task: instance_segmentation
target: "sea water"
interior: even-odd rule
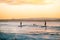
[[[15,21],[12,21],[12,22],[0,22],[0,40],[60,40],[60,22],[47,22],[47,29],[45,30],[45,28],[40,26],[44,26],[44,22],[22,22],[22,25],[26,25],[22,27],[19,27],[20,23],[19,21],[16,22]],[[35,24],[35,25],[32,25]],[[37,26],[36,26],[37,25]]]

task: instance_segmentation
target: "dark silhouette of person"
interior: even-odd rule
[[[22,27],[22,21],[21,21],[19,26],[17,27]]]
[[[47,28],[46,23],[46,19],[45,21],[45,25],[44,23],[45,27],[45,31]]]

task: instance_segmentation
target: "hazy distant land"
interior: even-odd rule
[[[0,19],[0,23],[2,21],[60,21],[60,19],[56,18],[45,18],[47,19],[43,18],[29,18],[25,19]]]

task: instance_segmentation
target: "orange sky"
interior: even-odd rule
[[[9,18],[7,19],[18,18],[60,18],[60,0],[2,0],[4,1],[0,0],[0,19],[5,19]]]

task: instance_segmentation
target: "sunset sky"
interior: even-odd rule
[[[22,18],[60,18],[60,0],[0,0],[0,19],[12,19],[12,18],[16,19],[19,18],[17,19]]]

